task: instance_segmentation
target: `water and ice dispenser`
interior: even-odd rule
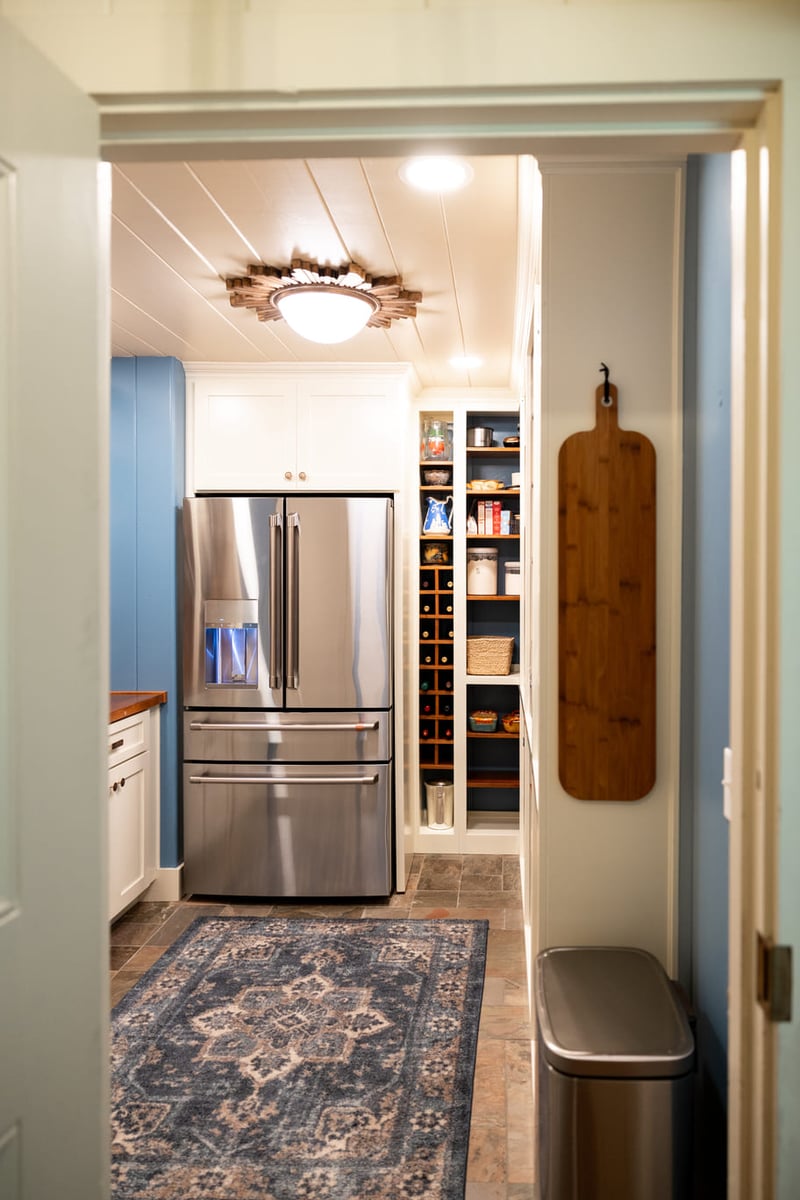
[[[205,682],[207,687],[258,687],[258,644],[259,636],[256,601],[206,601],[204,622],[205,638]]]

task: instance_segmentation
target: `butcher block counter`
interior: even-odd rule
[[[167,702],[167,692],[110,692],[110,693],[110,707],[109,724],[158,706]]]
[[[108,738],[109,916],[112,921],[141,896],[155,879],[158,861],[158,843],[160,755],[160,706],[168,701],[166,692],[110,692]]]

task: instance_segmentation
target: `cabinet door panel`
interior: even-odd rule
[[[297,484],[297,389],[294,383],[278,379],[231,379],[200,379],[193,382],[194,458],[194,486],[196,491],[225,491],[292,490]]]
[[[313,490],[378,491],[392,490],[402,486],[406,421],[405,401],[394,384],[334,380],[329,383],[300,384],[298,403],[298,471],[301,477],[300,486]]]
[[[111,919],[131,902],[151,881],[148,877],[147,774],[150,752],[145,752],[113,768],[109,773],[109,895],[110,915]]]

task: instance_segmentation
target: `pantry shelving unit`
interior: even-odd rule
[[[519,640],[521,595],[505,591],[505,566],[520,560],[520,488],[512,486],[511,473],[519,471],[520,451],[501,446],[503,437],[518,434],[518,409],[464,406],[437,415],[453,428],[453,456],[438,462],[421,456],[418,465],[419,530],[415,568],[419,577],[416,650],[416,709],[414,720],[418,780],[414,848],[419,852],[516,853],[519,823],[519,735],[503,729],[502,716],[519,709]],[[513,661],[508,675],[468,674],[467,637],[514,637]],[[473,548],[493,547],[498,553],[497,590],[491,594],[467,592],[468,551]],[[429,828],[427,809],[428,784],[453,783],[454,813],[452,829]],[[443,501],[452,495],[452,531],[449,535],[423,533],[429,496]],[[472,532],[471,517],[477,518],[477,503],[492,500],[506,510],[509,533],[484,525],[482,533]],[[496,732],[470,732],[468,714],[478,708],[491,708],[499,714]],[[494,446],[477,448],[466,445],[468,427],[488,425],[495,429]],[[433,466],[447,471],[447,484],[426,483],[426,471]],[[498,480],[504,487],[482,491],[486,480]],[[420,430],[431,414],[420,414]]]

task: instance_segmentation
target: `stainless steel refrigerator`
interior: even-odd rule
[[[392,888],[393,502],[388,496],[291,496],[192,497],[184,502],[184,556],[183,651],[184,759],[183,792],[185,887],[190,894],[279,897],[386,896]]]

